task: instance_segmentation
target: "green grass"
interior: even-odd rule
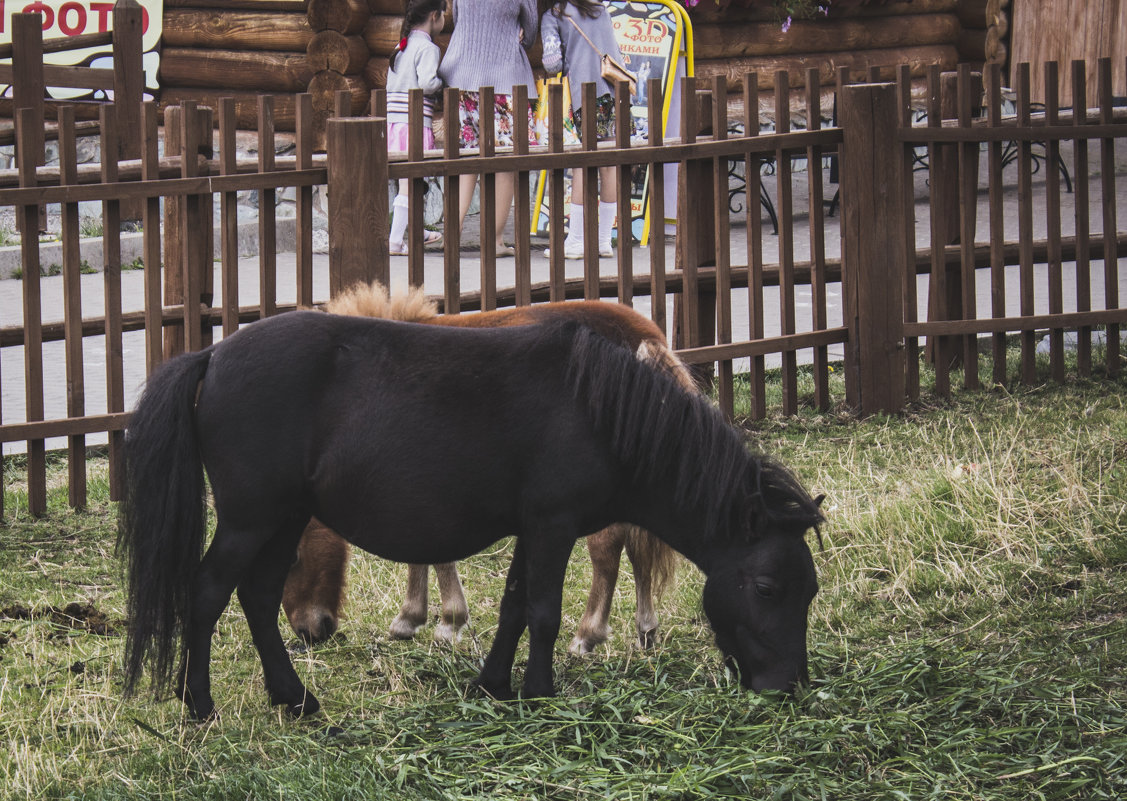
[[[702,577],[686,564],[660,606],[662,641],[649,653],[631,646],[633,585],[625,567],[612,616],[614,635],[593,659],[565,655],[589,585],[589,561],[578,549],[569,571],[557,665],[558,699],[537,703],[496,703],[465,692],[492,640],[509,542],[461,564],[473,617],[469,632],[454,649],[431,643],[429,629],[409,644],[385,636],[405,582],[403,568],[360,555],[354,561],[343,637],[294,657],[298,670],[325,706],[314,720],[293,721],[266,705],[259,666],[237,603],[220,619],[213,658],[213,688],[222,718],[201,727],[185,719],[177,702],[120,698],[123,609],[104,459],[91,460],[91,509],[78,514],[65,508],[66,464],[53,460],[49,515],[37,521],[26,516],[18,459],[6,459],[6,524],[0,532],[0,798],[476,798],[1099,799],[1127,794],[1127,378],[959,395],[954,401],[919,404],[905,415],[856,421],[837,411],[747,423],[756,444],[792,465],[811,489],[827,495],[822,549],[811,535],[821,586],[810,619],[811,684],[793,699],[745,692],[724,673],[698,606]]]

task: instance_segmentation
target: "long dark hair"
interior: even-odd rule
[[[601,15],[605,9],[603,2],[599,0],[540,0],[540,13],[541,17],[550,10],[557,17],[562,17],[567,6],[572,5],[584,16],[594,19]]]
[[[434,12],[446,12],[446,0],[407,0],[400,35],[400,41],[389,57],[389,67],[394,70],[396,58],[406,45],[407,38],[412,30],[420,25]]]

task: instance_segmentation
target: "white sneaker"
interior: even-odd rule
[[[565,240],[564,258],[568,260],[580,260],[584,258],[584,250],[582,245],[569,245]],[[544,254],[545,258],[550,258],[550,249],[545,249]]]
[[[610,243],[601,243],[599,249],[599,253],[600,257],[605,258],[609,258],[614,256],[614,252]]]

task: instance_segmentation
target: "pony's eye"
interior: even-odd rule
[[[774,596],[775,588],[769,584],[761,582],[756,582],[755,587],[756,593],[761,597],[766,598],[770,598]]]

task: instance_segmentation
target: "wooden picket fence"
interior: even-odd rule
[[[314,303],[312,187],[328,186],[329,290],[333,294],[357,281],[389,280],[387,182],[408,178],[411,195],[407,281],[428,288],[423,251],[422,197],[425,179],[438,176],[444,184],[445,240],[439,301],[446,314],[574,298],[614,298],[623,303],[648,303],[650,315],[670,334],[684,360],[715,376],[721,408],[731,414],[738,387],[746,386],[753,418],[768,414],[768,367],[779,365],[780,411],[791,415],[806,401],[825,410],[842,401],[861,414],[898,411],[920,394],[921,339],[931,338],[937,393],[950,392],[952,370],[961,370],[966,388],[979,386],[977,335],[993,336],[994,381],[1006,380],[1005,334],[1018,333],[1022,344],[1021,377],[1033,381],[1034,332],[1050,331],[1053,376],[1063,380],[1063,330],[1079,332],[1081,373],[1092,372],[1092,331],[1102,329],[1106,371],[1120,369],[1119,328],[1127,319],[1121,300],[1114,147],[1127,139],[1125,115],[1111,104],[1110,64],[1102,62],[1097,107],[1087,108],[1082,88],[1074,108],[1034,114],[1028,102],[1028,70],[1017,69],[1015,115],[1003,116],[999,72],[987,72],[985,105],[968,70],[950,81],[936,71],[927,78],[922,109],[905,68],[891,82],[851,84],[847,74],[837,76],[835,125],[823,126],[824,99],[815,72],[807,77],[805,129],[791,130],[791,94],[780,88],[774,98],[775,131],[760,133],[758,78],[745,76],[743,119],[731,126],[723,78],[703,88],[690,78],[682,81],[680,138],[666,140],[654,111],[644,143],[619,130],[615,142],[595,144],[592,91],[583,89],[584,145],[564,147],[562,96],[551,88],[548,143],[529,145],[525,119],[516,119],[512,148],[459,149],[456,95],[447,92],[441,149],[425,152],[417,136],[406,153],[388,156],[383,116],[330,119],[325,154],[313,152],[311,97],[297,95],[296,151],[286,158],[274,157],[273,99],[260,98],[258,159],[236,160],[234,103],[224,100],[214,112],[189,102],[165,113],[165,156],[158,157],[159,116],[153,102],[140,107],[141,158],[81,167],[76,163],[73,114],[60,109],[60,167],[37,167],[33,148],[19,148],[19,169],[0,172],[0,207],[13,207],[28,227],[41,204],[60,204],[62,217],[64,320],[43,321],[39,241],[23,237],[22,321],[0,323],[0,348],[23,347],[26,419],[0,423],[0,442],[27,442],[28,510],[37,515],[46,509],[46,439],[67,437],[70,504],[84,505],[86,437],[108,433],[112,465],[117,465],[127,413],[122,334],[143,330],[145,373],[182,349],[197,349],[253,320]],[[600,166],[616,169],[622,219],[632,166],[679,165],[679,209],[666,209],[662,170],[654,168],[649,186],[652,219],[678,216],[671,264],[664,227],[654,224],[648,250],[619,246],[612,274],[589,248],[580,275],[570,275],[563,257],[564,171],[582,169],[591,188]],[[512,282],[499,280],[491,211],[499,173],[516,174],[516,220],[529,220],[531,175],[548,170],[550,258],[539,281],[528,225],[517,224]],[[104,312],[94,316],[82,310],[77,205],[86,200],[103,204]],[[144,209],[144,310],[122,312],[119,205],[133,201]],[[259,302],[239,305],[236,192],[259,190]],[[480,289],[464,292],[456,187],[461,174],[481,175]],[[279,303],[272,196],[292,186],[297,189],[296,303]],[[1053,166],[1071,153],[1076,234],[1061,236],[1060,170],[1043,167],[1047,236],[1034,236],[1034,148]],[[67,416],[44,420],[44,342],[64,343]],[[83,342],[104,336],[107,410],[86,409]],[[827,202],[835,197],[822,165],[831,154],[840,160],[840,253],[827,231]],[[1017,172],[1017,209],[1004,205],[1003,152],[1012,146]],[[745,199],[742,221],[730,213],[731,164],[743,165]],[[764,231],[760,199],[766,186],[778,213],[778,237]],[[101,119],[102,153],[114,153],[115,117],[108,106]],[[1007,268],[1018,269],[1019,309],[1005,303]],[[214,196],[220,200],[218,279],[212,259]],[[844,361],[845,398],[834,397],[829,374]],[[36,121],[29,111],[19,113],[16,139],[22,143]],[[916,276],[927,275],[931,307],[920,311]],[[991,290],[991,314],[980,316],[975,289]],[[944,83],[953,86],[954,119],[944,120]],[[586,192],[586,221],[597,220],[595,193]],[[980,243],[974,223],[981,206],[989,222]],[[1100,297],[1087,279],[1102,259]],[[1100,219],[1090,220],[1087,207],[1098,190]],[[620,120],[630,103],[622,87],[616,99]],[[985,158],[987,182],[984,199],[976,172]],[[414,95],[409,114],[422,118],[422,96]],[[1035,263],[1048,263],[1047,280],[1035,281]],[[653,109],[662,92],[656,80],[648,86]],[[929,181],[916,181],[914,167],[926,163]],[[516,86],[512,103],[521,109],[528,96]],[[1071,80],[1083,88],[1084,66],[1076,65]],[[486,114],[481,139],[490,142],[492,122]],[[1062,271],[1064,258],[1077,263],[1071,276]],[[1065,305],[1065,277],[1076,285]],[[732,252],[732,240],[746,241],[744,252]],[[1047,310],[1039,313],[1036,300],[1047,294]],[[481,89],[485,109],[493,90]]]

